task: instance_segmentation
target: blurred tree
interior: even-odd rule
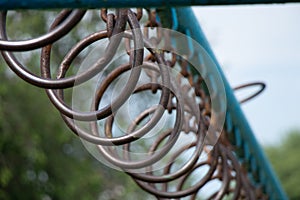
[[[150,196],[137,187],[135,183],[125,174],[116,170],[112,170],[93,159],[81,143],[79,138],[69,131],[60,117],[59,113],[53,107],[42,89],[31,86],[18,78],[6,66],[1,57],[0,62],[0,78],[1,82],[0,87],[0,199],[32,199],[30,200],[41,199],[45,200],[54,199],[81,199],[85,200],[94,199],[144,199]],[[15,12],[9,13],[8,23],[13,25],[8,31],[10,36],[18,38],[22,36],[26,38],[35,36],[46,31],[45,25],[50,23],[46,21],[54,14],[35,11],[31,12],[32,11],[19,14]],[[23,59],[25,66],[39,66],[38,50],[31,53],[26,53],[18,56]],[[52,54],[54,58],[54,62],[60,58],[64,49],[55,46]],[[67,41],[75,41],[80,35],[77,30],[73,32]],[[94,19],[90,17],[89,22],[85,25],[91,27]],[[38,68],[31,67],[31,70],[36,71]],[[64,44],[63,48],[67,49]],[[87,28],[85,30],[91,30]]]
[[[300,169],[299,171],[300,161],[299,157],[300,149],[300,144],[299,146],[300,138],[300,130],[294,130],[289,132],[287,136],[279,146],[270,146],[265,148],[267,154],[273,167],[279,178],[281,182],[284,189],[291,200],[296,200],[300,199],[300,190],[298,189],[300,184]]]

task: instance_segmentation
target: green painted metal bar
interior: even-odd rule
[[[206,5],[226,5],[249,4],[260,4],[279,3],[300,2],[300,0],[148,0],[144,1],[140,0],[0,0],[0,10],[23,9],[46,9],[69,8],[99,8],[104,7],[108,8],[125,7],[160,7],[183,6]]]
[[[226,120],[227,126],[237,137],[241,137],[243,143],[238,144],[243,151],[243,155],[239,157],[242,162],[249,163],[248,171],[252,176],[254,171],[258,170],[258,174],[260,174],[259,181],[254,184],[261,185],[270,197],[270,199],[279,199],[284,200],[288,198],[285,193],[282,189],[281,185],[271,167],[262,149],[258,143],[243,113],[237,100],[234,95],[233,91],[230,86],[204,34],[197,19],[194,14],[191,8],[177,8],[176,13],[178,22],[174,22],[179,25],[177,30],[184,33],[189,29],[190,36],[200,44],[204,48],[214,61],[223,80],[224,85],[226,93],[227,101],[227,113]]]

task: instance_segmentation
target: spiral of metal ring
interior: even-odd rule
[[[107,13],[107,9],[102,9],[100,17],[106,25],[106,30],[97,31],[83,38],[74,45],[64,57],[58,67],[56,77],[51,77],[50,64],[52,45],[66,35],[80,22],[86,11],[82,10],[64,10],[60,12],[50,27],[48,33],[33,39],[23,41],[9,40],[6,31],[6,11],[1,12],[0,19],[0,48],[3,57],[7,64],[19,77],[35,86],[44,88],[51,102],[61,114],[63,120],[72,131],[84,141],[96,147],[97,155],[108,165],[124,171],[143,189],[161,199],[167,198],[178,199],[185,197],[193,199],[204,195],[206,199],[222,199],[226,197],[233,199],[263,199],[267,198],[259,189],[254,187],[248,178],[247,173],[232,151],[233,147],[226,136],[226,129],[222,133],[220,138],[213,147],[208,141],[208,131],[211,121],[211,98],[204,87],[199,86],[206,84],[200,76],[196,81],[188,68],[188,62],[185,56],[177,55],[173,51],[170,31],[163,32],[155,15],[155,11],[147,10],[149,19],[142,27],[141,19],[144,12],[139,8],[136,13],[129,9],[116,9],[114,13]],[[96,87],[90,107],[85,111],[78,110],[67,104],[64,90],[86,84],[90,80],[106,70],[109,66],[120,47],[123,41],[125,49],[123,53],[127,55],[128,61],[124,62],[105,74]],[[81,52],[96,42],[104,39],[108,40],[104,53],[98,57],[96,61],[82,71],[75,75],[67,76],[72,64]],[[117,116],[132,97],[147,94],[147,98],[156,98],[158,103],[142,109],[127,123],[124,130],[118,125]],[[31,72],[15,57],[13,52],[22,51],[30,51],[36,49],[41,49],[40,76],[35,75]],[[108,102],[104,101],[104,96],[119,79],[125,76],[129,75],[119,94]],[[239,102],[243,103],[262,92],[266,85],[259,82],[244,85],[234,88],[236,90],[250,86],[261,85],[261,90]],[[138,151],[139,142],[149,138],[151,142],[146,142],[142,153]],[[212,183],[216,185],[213,191],[207,192],[205,187]],[[172,71],[176,66],[181,70],[174,79]],[[156,28],[156,36],[149,36],[149,28]],[[163,43],[166,50],[158,50],[158,45]],[[169,121],[160,127],[156,126],[165,119]],[[166,59],[166,53],[171,53],[171,59]],[[130,29],[125,29],[128,23]],[[82,122],[87,127],[81,127]],[[131,110],[137,109],[132,105]]]

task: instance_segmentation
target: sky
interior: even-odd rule
[[[298,4],[282,4],[231,6],[221,6],[193,7],[194,12],[218,60],[221,65],[228,80],[232,87],[255,81],[263,81],[267,86],[265,90],[261,95],[242,105],[244,113],[259,143],[263,145],[275,145],[281,142],[289,131],[295,129],[300,129],[300,18],[300,3]],[[255,90],[247,90],[248,94]]]

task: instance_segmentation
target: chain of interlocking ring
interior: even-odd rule
[[[83,17],[86,11],[82,10],[64,10],[59,13],[46,34],[33,39],[17,41],[8,40],[6,29],[6,12],[1,12],[0,27],[0,48],[4,59],[9,67],[21,78],[31,84],[45,89],[50,100],[61,114],[63,119],[70,129],[83,140],[95,146],[98,154],[103,158],[108,165],[122,170],[131,176],[140,187],[160,199],[178,199],[184,197],[195,199],[199,196],[209,199],[222,199],[226,197],[232,199],[263,199],[267,198],[259,188],[253,186],[247,176],[245,170],[238,161],[227,138],[224,129],[217,143],[212,146],[207,140],[206,133],[210,124],[211,110],[210,98],[204,88],[205,83],[201,76],[194,80],[193,76],[187,68],[188,63],[184,56],[175,55],[172,51],[171,32],[160,30],[160,24],[156,19],[155,10],[147,10],[148,20],[143,24],[139,21],[143,16],[143,9],[136,9],[136,13],[129,9],[118,9],[110,13],[105,9],[101,9],[101,17],[106,25],[106,29],[94,33],[82,39],[69,50],[58,67],[56,78],[51,77],[50,66],[51,50],[53,44],[71,31]],[[104,71],[110,65],[123,42],[124,50],[128,60],[108,71],[97,85],[90,107],[89,111],[80,111],[73,108],[64,101],[64,89],[78,87]],[[75,75],[67,76],[73,62],[78,55],[90,45],[105,38],[109,40],[103,54],[90,66],[86,70]],[[14,52],[35,50],[41,48],[40,77],[28,70],[15,56]],[[131,119],[120,118],[122,106],[127,105],[130,100],[135,97],[146,104],[156,98],[155,105],[140,106],[129,105],[131,114]],[[117,93],[117,97],[112,97],[108,102],[103,100],[106,93],[112,89],[126,73],[126,82]],[[86,122],[87,129],[79,125]],[[126,122],[128,125],[119,125]],[[104,102],[108,104],[101,107]]]

